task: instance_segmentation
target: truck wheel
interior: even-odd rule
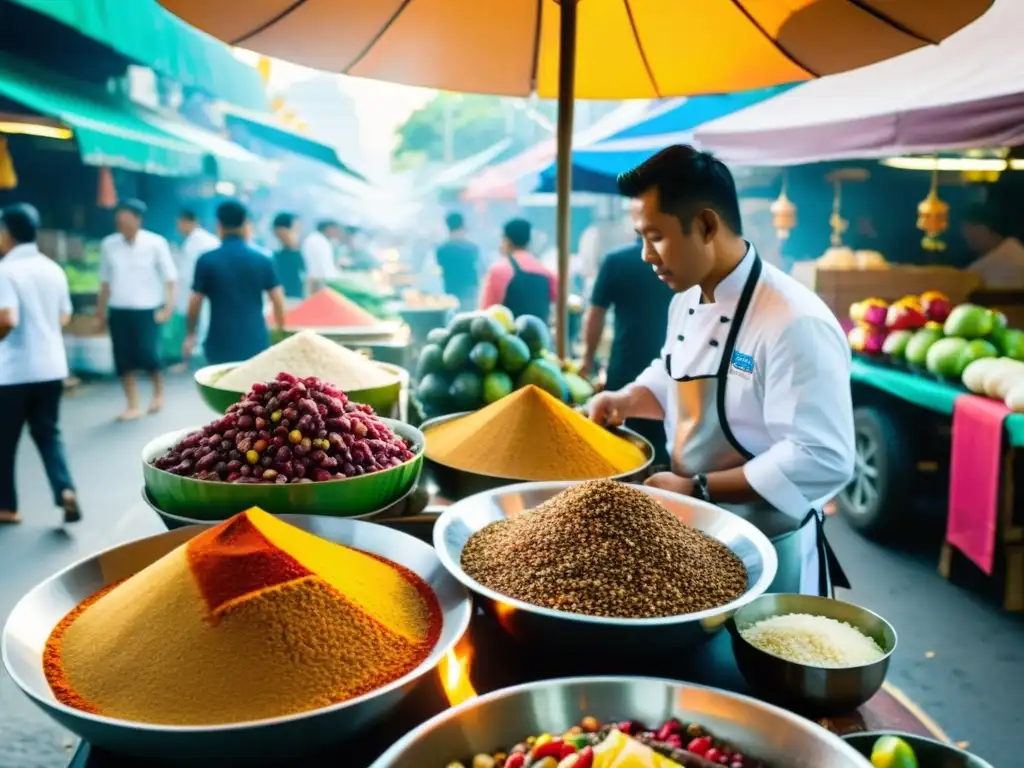
[[[850,483],[839,495],[839,510],[844,519],[861,534],[869,538],[881,540],[891,537],[904,521],[909,502],[911,484],[915,475],[915,467],[911,448],[896,417],[884,409],[872,406],[854,408],[854,421],[856,449],[854,475]]]

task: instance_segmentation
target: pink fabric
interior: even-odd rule
[[[1000,500],[1000,476],[1002,461],[1003,423],[1009,411],[1003,403],[973,395],[963,395],[957,398],[954,405],[950,477],[950,489],[946,541],[955,547],[987,573],[991,575],[993,570]]]
[[[507,288],[513,277],[515,271],[507,257],[502,257],[500,261],[492,265],[486,274],[482,291],[480,308],[485,309],[494,305],[501,305],[504,301]],[[531,254],[525,251],[517,251],[514,256],[520,268],[527,272],[545,275],[549,278],[550,288],[550,301],[557,301],[557,278],[555,274]]]

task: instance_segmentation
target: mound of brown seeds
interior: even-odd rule
[[[534,605],[586,615],[627,618],[651,618],[697,612],[722,605],[745,593],[748,577],[743,563],[727,546],[678,520],[646,492],[606,479],[577,484],[520,517],[493,523],[473,535],[462,550],[461,566],[470,577],[497,592]]]

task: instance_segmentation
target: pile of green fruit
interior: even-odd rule
[[[885,340],[882,352],[893,358],[904,360],[912,366],[921,367],[938,377],[959,380],[968,365],[977,359],[1004,357],[1024,361],[1024,331],[1007,327],[1006,317],[1001,313],[971,304],[961,304],[953,309],[943,324],[931,323],[915,331],[903,330],[890,332]]]
[[[593,390],[589,383],[577,374],[570,363],[562,364],[551,350],[551,338],[547,324],[537,317],[525,315],[515,319],[506,307],[496,306],[483,311],[457,314],[447,327],[431,330],[420,353],[416,373],[416,397],[427,418],[474,410],[494,402],[523,386],[534,385],[568,404],[582,404],[593,395]]]

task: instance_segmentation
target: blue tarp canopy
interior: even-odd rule
[[[572,154],[573,190],[617,195],[616,176],[646,159],[666,145],[687,141],[690,133],[699,126],[780,94],[793,87],[792,84],[726,95],[709,95],[671,100],[636,123],[626,127],[592,145],[574,150]],[[541,172],[537,192],[552,192],[555,188],[556,167],[553,163]]]

